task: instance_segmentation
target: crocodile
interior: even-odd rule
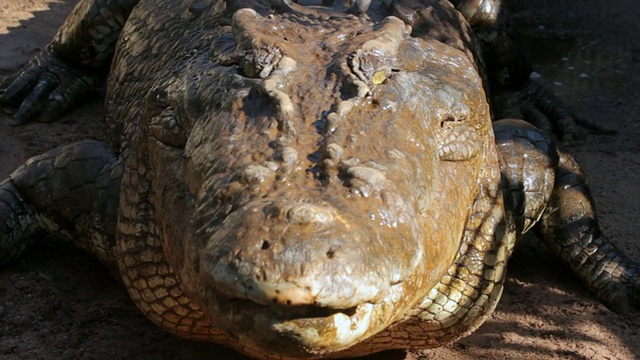
[[[20,72],[0,83],[3,102],[22,103],[13,120],[18,125],[36,117],[48,122],[100,82],[108,70],[106,141],[88,140],[66,145],[30,159],[0,184],[0,264],[19,257],[44,230],[60,235],[99,259],[123,282],[136,306],[153,322],[180,337],[219,343],[258,359],[353,357],[395,348],[430,348],[445,345],[476,330],[491,314],[501,297],[507,262],[519,236],[533,229],[601,301],[617,312],[628,312],[640,305],[640,272],[638,263],[626,257],[601,233],[585,175],[575,160],[546,132],[518,119],[492,120],[489,87],[522,85],[529,73],[514,51],[506,14],[497,1],[398,0],[341,2],[303,5],[286,1],[232,0],[81,0],[49,46]]]

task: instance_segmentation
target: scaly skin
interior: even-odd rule
[[[518,236],[533,227],[600,299],[620,312],[638,304],[638,265],[622,256],[600,233],[592,201],[578,165],[539,130],[517,119],[492,123],[485,90],[492,79],[517,79],[515,56],[487,58],[500,73],[486,76],[480,47],[472,30],[501,29],[495,1],[431,1],[359,2],[347,9],[305,7],[284,1],[241,2],[143,0],[137,5],[130,1],[114,18],[127,20],[116,49],[107,94],[108,145],[93,140],[69,145],[30,160],[0,185],[0,262],[11,261],[28,246],[28,238],[43,229],[56,231],[101,259],[122,279],[136,305],[154,323],[182,337],[221,343],[255,358],[266,359],[358,356],[393,348],[439,347],[473,331],[491,314],[501,296],[507,261]],[[113,17],[91,17],[99,2],[83,1],[60,31],[44,64],[104,64],[118,26],[104,33],[105,42],[81,29],[96,29]],[[13,78],[3,94],[44,94],[28,72]],[[103,49],[95,56],[72,58],[73,49]],[[107,1],[107,14],[120,3]],[[36,111],[28,101],[22,113]]]
[[[139,2],[136,0],[94,0],[79,2],[49,45],[20,72],[3,80],[0,84],[0,102],[20,106],[10,125],[19,125],[39,116],[39,120],[45,122],[53,121],[83,96],[97,87],[108,71],[119,35],[132,9]]]

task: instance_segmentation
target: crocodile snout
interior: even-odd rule
[[[374,303],[387,295],[394,277],[382,242],[373,228],[346,216],[330,205],[313,203],[284,204],[256,202],[233,213],[216,233],[201,257],[201,273],[207,283],[211,284],[213,290],[230,298],[249,300],[262,305],[272,305],[299,306],[310,305],[330,308],[345,309],[364,303]]]
[[[200,252],[199,272],[205,289],[206,310],[215,323],[232,336],[258,344],[263,348],[293,357],[303,357],[331,352],[346,348],[377,332],[403,313],[388,312],[390,304],[400,297],[404,290],[407,279],[414,276],[423,255],[422,237],[416,236],[415,226],[408,224],[390,225],[371,215],[371,207],[380,203],[371,200],[361,201],[318,196],[292,200],[292,193],[270,199],[255,200],[230,213],[215,231],[207,233],[207,239],[197,239],[205,245]]]

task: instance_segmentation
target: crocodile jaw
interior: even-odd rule
[[[359,341],[367,332],[372,324],[372,321],[375,305],[371,304],[363,304],[357,307],[356,312],[352,316],[339,312],[326,318],[296,319],[272,325],[272,329],[286,336],[297,339],[303,348],[308,349],[316,349],[326,347],[327,339],[318,329],[325,329],[334,333],[334,337],[331,338],[331,347],[335,349],[344,349]]]
[[[364,303],[349,309],[332,309],[312,306],[288,307],[266,306],[246,300],[232,299],[208,290],[205,301],[211,305],[208,309],[215,313],[215,323],[239,343],[251,348],[258,348],[266,354],[295,358],[313,358],[330,354],[334,356],[341,351],[348,349],[381,331],[397,320],[392,314],[396,314],[398,309],[394,309],[394,299],[399,299],[404,289],[403,284],[393,285],[390,295],[378,303]]]

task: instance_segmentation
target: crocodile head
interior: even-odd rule
[[[420,33],[395,16],[376,22],[351,15],[288,4],[288,11],[268,15],[251,9],[237,9],[230,24],[216,28],[207,58],[190,59],[178,79],[157,88],[148,101],[145,119],[148,140],[150,176],[158,229],[167,257],[187,293],[219,328],[241,347],[292,357],[318,356],[347,349],[406,319],[447,272],[459,250],[465,229],[470,226],[472,208],[482,188],[495,181],[497,165],[488,105],[476,63],[466,50],[431,38],[426,30]]]

